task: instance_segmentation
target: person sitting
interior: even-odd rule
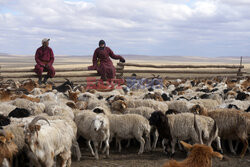
[[[49,46],[49,40],[51,39],[44,38],[42,41],[42,46],[37,49],[35,56],[35,60],[37,64],[36,63],[34,71],[38,76],[38,81],[39,85],[43,83],[46,84],[48,78],[53,78],[55,75],[55,70],[52,65],[53,65],[54,59],[54,55],[52,50]],[[42,75],[43,71],[47,71],[47,75],[45,76],[43,82],[42,79]]]
[[[98,74],[101,75],[101,79],[105,81],[108,80],[115,78],[116,74],[116,70],[110,58],[110,57],[114,59],[119,59],[121,63],[122,61],[124,64],[125,60],[122,56],[118,55],[115,55],[112,50],[108,47],[107,47],[105,42],[104,40],[100,40],[99,43],[99,47],[95,50],[92,61],[93,61],[93,65],[88,67],[88,70],[97,70]]]

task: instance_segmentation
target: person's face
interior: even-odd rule
[[[100,47],[104,47],[105,45],[106,44],[101,44]]]
[[[43,46],[47,46],[48,48],[49,44],[49,41],[47,41],[43,43]]]

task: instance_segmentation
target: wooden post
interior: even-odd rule
[[[117,73],[119,70],[120,75],[117,76],[117,79],[123,79],[123,73],[124,67],[124,63],[117,63]]]
[[[240,61],[240,66],[238,70],[237,76],[242,76],[243,75],[241,71],[242,67],[242,55]]]
[[[1,75],[1,64],[0,66],[0,81],[4,80],[3,79]]]

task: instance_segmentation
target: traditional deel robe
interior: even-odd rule
[[[111,79],[115,78],[116,74],[116,70],[110,58],[123,60],[125,61],[123,57],[119,55],[115,55],[112,50],[108,47],[105,47],[103,48],[100,47],[96,49],[93,56],[93,65],[88,67],[88,70],[97,70],[98,74],[101,75],[101,79],[105,80],[107,79]]]
[[[47,75],[52,78],[55,76],[55,70],[53,66],[52,67],[54,60],[54,55],[52,49],[49,47],[45,47],[41,46],[43,47],[38,48],[36,52],[35,59],[36,63],[34,72],[39,76],[41,76],[43,71],[45,70],[47,71]],[[47,68],[45,69],[44,65],[47,65]]]

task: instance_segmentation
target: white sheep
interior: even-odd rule
[[[44,102],[45,106],[46,106],[44,112],[48,114],[50,116],[56,116],[54,115],[62,116],[66,116],[72,119],[73,121],[74,117],[74,113],[72,109],[64,103],[56,102]]]
[[[119,146],[119,153],[121,150],[121,145],[120,141],[123,139],[130,139],[135,138],[139,143],[140,141],[140,148],[138,154],[142,154],[144,151],[145,139],[144,141],[143,135],[147,136],[146,137],[146,149],[150,149],[149,137],[150,131],[150,127],[149,123],[147,119],[140,115],[134,114],[127,114],[123,115],[111,114],[112,115],[107,115],[109,119],[110,123],[110,139],[111,141],[114,136],[118,142]]]
[[[192,103],[196,105],[198,104],[204,106],[206,108],[208,109],[206,110],[212,110],[217,108],[217,106],[221,105],[221,101],[220,100],[206,99],[199,99],[197,100],[191,100],[190,103]]]
[[[152,109],[162,111],[167,111],[168,109],[168,105],[164,102],[157,101],[150,99],[143,99],[145,100],[139,99],[131,99],[130,101],[130,99],[124,102],[127,104],[127,108],[135,108],[141,106],[154,108]]]
[[[15,99],[14,102],[13,100],[11,104],[19,108],[23,108],[28,110],[29,112],[30,110],[30,114],[33,115],[38,115],[44,112],[45,108],[45,105],[42,103],[38,103],[30,101],[26,99],[22,99],[18,98],[19,99]]]
[[[75,121],[78,128],[78,133],[77,131],[78,136],[81,136],[87,140],[87,143],[91,152],[92,155],[95,156],[96,159],[99,159],[98,150],[98,145],[99,145],[103,142],[105,142],[105,147],[103,151],[103,152],[107,152],[106,153],[107,158],[109,155],[109,146],[110,130],[109,121],[107,117],[102,113],[101,114],[97,114],[92,111],[85,111],[81,113],[80,113],[75,117]],[[95,154],[94,152],[91,145],[91,140],[94,144]]]
[[[7,115],[17,107],[12,104],[10,103],[12,102],[1,102],[0,105],[0,114],[4,115],[5,116],[9,116]]]
[[[100,107],[105,109],[104,110],[105,114],[111,114],[110,107],[109,109],[108,102],[103,99],[101,100],[98,99],[95,95],[88,92],[86,92],[81,94],[80,94],[78,98],[79,101],[83,101],[87,102],[87,110],[92,110],[96,107]]]
[[[168,109],[172,109],[177,111],[181,113],[189,112],[189,110],[194,104],[191,103],[185,100],[175,100],[167,102],[166,102],[168,105]]]
[[[124,114],[137,114],[142,116],[146,118],[147,119],[149,119],[151,115],[155,110],[153,108],[141,106],[140,107],[134,108],[127,108],[124,112]],[[150,132],[153,136],[154,142],[153,140],[152,149],[155,149],[156,147],[156,146],[158,139],[159,135],[157,129],[156,131],[155,127],[151,127],[151,131]]]

